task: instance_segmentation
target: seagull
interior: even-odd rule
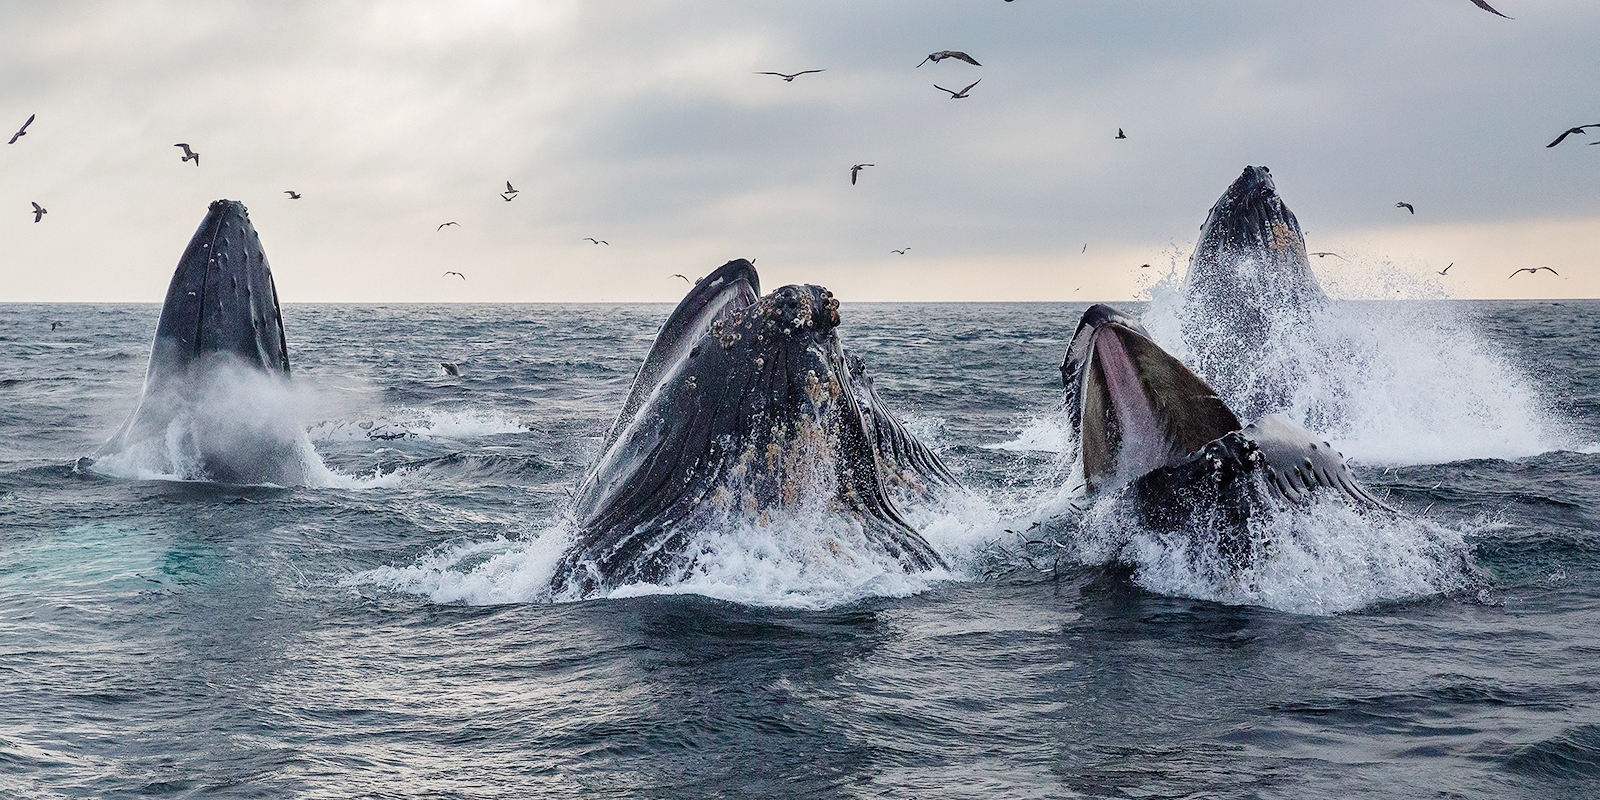
[[[187,143],[179,143],[174,145],[183,149],[184,155],[181,161],[186,161],[193,160],[197,167],[199,163],[199,154],[192,151]]]
[[[1348,259],[1336,253],[1330,252],[1316,252],[1308,254],[1313,257],[1324,258],[1330,256],[1337,257],[1348,262]]]
[[[286,190],[283,192],[289,195],[289,199],[294,200],[301,199],[302,195],[295,191],[290,190]]]
[[[1541,270],[1550,271],[1551,273],[1559,276],[1559,273],[1547,266],[1538,266],[1540,267],[1528,268],[1523,268],[1515,271],[1507,278],[1509,279],[1519,273],[1523,272],[1536,273]]]
[[[892,253],[903,255],[909,251],[910,247],[905,247],[907,248],[895,250],[891,250],[891,254]]]
[[[966,87],[959,92],[955,92],[935,84],[935,88],[945,91],[951,95],[951,99],[961,99],[969,97],[968,92],[982,80],[979,79]]]
[[[850,169],[851,175],[851,184],[855,185],[857,181],[858,173],[862,170],[866,168],[875,166],[875,164],[865,163],[853,165]]]
[[[1413,216],[1415,213],[1414,207],[1409,203],[1403,201],[1396,203],[1395,208],[1406,208]]]
[[[462,273],[455,271],[446,271],[440,276],[443,277],[450,275],[455,275],[459,277],[464,281],[466,277]]]
[[[947,58],[953,58],[970,64],[976,66],[982,65],[969,55],[961,51],[945,50],[929,54],[917,67],[921,66],[929,61],[937,63]]]
[[[519,192],[514,188],[509,180],[506,183],[506,191],[502,194],[509,194],[514,195]]]
[[[1441,270],[1436,273],[1442,276],[1446,275],[1449,269],[1454,266],[1452,261],[1447,267]]]
[[[1476,6],[1489,12],[1507,19],[1513,19],[1495,9],[1485,0],[1471,0]]]
[[[42,216],[48,212],[36,202],[32,202],[33,212],[35,214],[35,218],[34,222],[37,223],[42,220]]]
[[[673,274],[668,277],[678,277],[684,280],[692,286],[696,282],[694,282],[689,279],[684,275],[680,274]]]
[[[609,245],[609,242],[604,240],[598,240],[591,237],[584,237],[589,241],[590,241],[596,245]]]
[[[440,225],[436,228],[436,232],[444,227],[449,226],[459,226],[458,222],[450,221],[452,222],[447,222]]]
[[[1593,127],[1600,128],[1600,123],[1595,124],[1582,125],[1570,128],[1562,133],[1552,142],[1545,147],[1552,148],[1558,145],[1569,135],[1577,134],[1578,135],[1585,135],[1584,129]]]
[[[26,135],[26,130],[28,127],[34,120],[36,115],[30,115],[27,121],[25,121],[21,127],[11,138],[7,144],[13,144],[20,138]]]
[[[776,72],[757,72],[753,74],[762,74],[779,76],[786,82],[791,82],[798,76],[806,74],[819,73],[826,70],[822,69],[816,69],[812,70],[806,70],[791,74],[787,74]]]
[[[1146,269],[1151,268],[1152,265],[1147,263],[1140,266],[1140,269]]]
[[[1125,139],[1127,138],[1123,130],[1119,127],[1117,136],[1113,138],[1118,139]]]
[[[1087,243],[1085,243],[1082,248],[1081,253],[1086,253],[1087,245]]]
[[[51,330],[54,331],[58,328],[63,326],[65,323],[58,321],[53,321],[51,324]]]
[[[501,195],[503,199],[507,202],[514,200],[517,195],[514,193],[502,193]]]
[[[459,377],[459,370],[456,364],[441,361],[440,366],[443,371],[449,375]]]

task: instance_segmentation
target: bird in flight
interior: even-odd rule
[[[1123,130],[1119,127],[1117,135],[1114,139],[1125,139],[1127,138]]]
[[[34,120],[36,115],[30,115],[30,116],[19,129],[11,138],[7,144],[13,144],[20,138],[26,135],[26,130],[28,127]]]
[[[1509,279],[1519,273],[1523,272],[1536,273],[1541,270],[1548,271],[1558,276],[1560,274],[1548,266],[1538,266],[1540,267],[1528,268],[1523,268],[1515,271],[1507,278]]]
[[[444,227],[449,226],[459,226],[459,223],[451,221],[439,225],[436,229],[436,232]]]
[[[515,200],[516,194],[501,193],[502,199],[508,202]]]
[[[464,281],[466,277],[462,273],[455,271],[446,271],[440,276],[443,277],[451,275],[456,275]]]
[[[459,369],[456,364],[445,362],[441,362],[440,365],[441,369],[446,373],[451,376],[459,377]]]
[[[961,51],[945,50],[929,54],[924,60],[917,65],[918,68],[924,64],[930,61],[937,63],[947,58],[953,58],[970,64],[976,66],[982,65],[969,55]]]
[[[857,181],[858,173],[862,170],[866,168],[875,166],[875,164],[865,163],[853,165],[850,169],[851,175],[851,184],[855,185]]]
[[[907,247],[903,249],[891,250],[891,252],[896,254],[905,255],[909,251],[910,247]]]
[[[1471,0],[1476,6],[1489,12],[1507,19],[1513,19],[1495,9],[1485,0]]]
[[[32,202],[33,210],[35,217],[34,223],[38,223],[42,218],[42,216],[48,212],[36,202]]]
[[[1140,266],[1141,269],[1146,269],[1151,268],[1152,265],[1147,263]]]
[[[1586,135],[1583,129],[1590,128],[1600,128],[1600,123],[1595,124],[1583,125],[1570,128],[1562,133],[1552,142],[1545,147],[1552,148],[1560,144],[1567,136],[1575,134],[1580,135]]]
[[[1320,258],[1324,258],[1330,256],[1337,257],[1342,260],[1349,261],[1346,258],[1336,253],[1330,252],[1315,252],[1313,253],[1309,253],[1310,256],[1314,256]]]
[[[761,74],[772,75],[780,77],[786,82],[791,82],[800,75],[818,73],[825,71],[824,69],[816,69],[812,70],[806,70],[791,74],[787,74],[778,72],[757,72],[753,74]]]
[[[288,194],[290,200],[296,200],[301,199],[302,195],[296,191],[290,190],[285,190],[284,193]]]
[[[1087,243],[1085,243],[1082,249],[1080,254],[1085,253],[1087,248]]]
[[[515,195],[520,191],[515,189],[509,180],[505,183],[506,189],[503,194],[510,194]]]
[[[181,161],[186,161],[193,160],[197,167],[199,163],[199,154],[192,151],[190,147],[187,143],[178,143],[173,146],[183,148],[184,155]]]
[[[609,245],[609,242],[604,240],[600,240],[590,237],[584,237],[589,241],[596,245]]]
[[[51,324],[51,330],[54,331],[58,328],[63,326],[65,323],[58,321],[53,321]]]
[[[680,274],[673,274],[668,277],[678,277],[684,280],[692,286],[695,282],[690,280],[687,276]]]
[[[935,88],[945,91],[951,95],[951,99],[961,99],[969,97],[968,92],[978,84],[982,80],[979,79],[958,92],[950,90],[935,84]]]
[[[1414,207],[1409,203],[1403,201],[1396,203],[1395,208],[1406,208],[1413,216],[1415,213]]]
[[[1446,275],[1450,268],[1454,266],[1452,261],[1447,267],[1441,270],[1436,273],[1442,276]]]

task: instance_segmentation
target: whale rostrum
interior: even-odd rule
[[[860,359],[844,350],[835,332],[841,321],[838,300],[821,286],[786,286],[760,297],[757,273],[748,261],[735,259],[695,285],[661,329],[597,458],[575,496],[576,541],[562,558],[550,585],[554,592],[585,596],[632,583],[670,584],[691,575],[701,554],[698,533],[735,526],[766,526],[778,514],[821,511],[849,523],[869,547],[909,572],[944,567],[944,561],[905,519],[900,504],[932,498],[958,484],[939,458],[905,429],[878,399]]]
[[[273,402],[261,394],[286,382],[292,373],[275,284],[262,245],[242,202],[220,199],[211,204],[207,214],[182,254],[168,289],[151,348],[151,355],[139,404],[119,431],[96,454],[96,459],[142,447],[165,464],[156,471],[189,479],[239,483],[293,482],[300,462],[293,436],[263,420],[259,408],[241,409],[237,403]]]

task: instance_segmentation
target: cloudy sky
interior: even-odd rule
[[[1347,255],[1313,265],[1338,296],[1446,295],[1456,297],[1600,297],[1600,146],[1600,128],[1551,150],[1543,146],[1568,126],[1600,122],[1600,4],[1592,0],[1493,0],[1514,22],[1487,14],[1467,0],[1098,0],[595,0],[27,2],[0,0],[0,126],[39,116],[22,140],[0,148],[0,301],[160,301],[178,257],[213,198],[244,200],[263,239],[283,301],[675,301],[686,287],[672,273],[698,277],[734,256],[756,259],[766,286],[819,282],[846,300],[1127,300],[1175,263],[1181,269],[1209,207],[1246,164],[1268,165],[1313,248]],[[983,64],[915,64],[941,49],[965,50]],[[826,69],[790,82],[753,72]],[[1510,270],[1542,264],[1561,272],[1506,279]],[[968,99],[953,100],[933,85],[959,88],[981,78]],[[182,163],[174,142],[191,143],[203,163]],[[500,199],[506,179],[522,191],[513,202]],[[848,167],[873,162],[852,187]],[[50,209],[35,225],[30,201]]]

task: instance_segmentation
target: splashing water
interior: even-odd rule
[[[1276,411],[1335,441],[1351,457],[1384,464],[1440,463],[1475,458],[1513,459],[1575,446],[1568,428],[1541,398],[1536,384],[1494,344],[1475,331],[1469,319],[1447,304],[1410,299],[1398,302],[1335,301],[1309,314],[1303,309],[1267,308],[1273,341],[1255,344],[1255,363],[1241,365],[1249,374],[1220,377],[1203,373],[1230,405],[1241,410],[1261,403],[1254,387],[1292,383],[1282,407],[1257,409],[1263,412]],[[1190,364],[1195,343],[1184,339],[1185,323],[1193,335],[1230,335],[1187,320],[1180,279],[1171,274],[1153,284],[1143,322],[1159,344]],[[1356,293],[1365,285],[1383,293],[1404,280],[1391,265],[1354,273],[1333,286]],[[1413,280],[1413,297],[1437,296],[1438,283]]]

